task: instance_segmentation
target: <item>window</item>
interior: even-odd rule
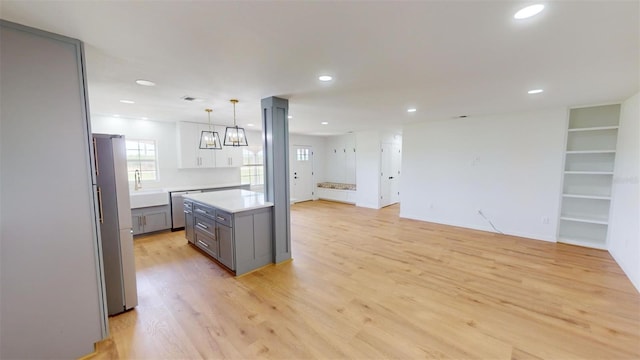
[[[127,161],[128,173],[128,177],[129,181],[135,181],[135,170],[140,171],[141,181],[153,181],[158,180],[157,151],[156,145],[154,140],[144,140],[126,139],[126,146]]]
[[[298,148],[297,151],[296,156],[297,154],[297,161],[309,161],[310,149],[306,148]]]
[[[241,183],[255,185],[264,185],[263,152],[262,147],[258,146],[243,147],[243,165],[241,168]]]

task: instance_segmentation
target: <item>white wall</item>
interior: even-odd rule
[[[289,134],[289,143],[290,147],[289,151],[291,164],[295,159],[295,154],[293,150],[293,146],[310,146],[313,150],[313,173],[314,199],[317,199],[317,194],[315,194],[315,185],[319,182],[325,181],[325,165],[326,167],[325,158],[326,137],[320,136],[311,136],[307,135]]]
[[[93,133],[123,134],[126,138],[155,140],[158,150],[159,182],[143,182],[143,188],[167,188],[186,185],[210,185],[234,183],[240,183],[240,168],[200,169],[178,169],[176,124],[172,122],[164,122],[119,118],[97,115],[92,115],[91,120]],[[261,137],[259,133],[247,131],[247,135],[250,145],[256,145],[261,144]]]
[[[379,130],[373,130],[369,131],[364,131],[356,132],[356,143],[357,147],[356,160],[356,177],[357,195],[356,206],[376,209],[380,208],[380,150],[381,136]]]
[[[640,94],[636,94],[622,104],[613,182],[612,197],[612,204],[610,216],[608,247],[610,252],[638,290],[640,291],[640,193],[639,189],[640,169]]]
[[[424,122],[406,125],[403,130],[403,152],[401,186],[401,217],[490,231],[492,227],[477,213],[480,209],[502,233],[555,242],[560,196],[563,152],[568,112],[563,109],[517,114],[510,114]],[[543,218],[548,218],[548,224],[543,223]]]

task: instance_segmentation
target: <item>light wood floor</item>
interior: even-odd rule
[[[269,267],[241,278],[235,278],[185,242],[183,232],[165,233],[136,239],[135,247],[139,296],[139,306],[134,310],[110,319],[111,337],[98,345],[98,359],[195,359],[199,358],[348,359],[414,358],[493,359],[640,359],[640,296],[607,252],[402,219],[398,218],[399,206],[375,210],[322,201],[294,204],[291,215],[293,262]]]

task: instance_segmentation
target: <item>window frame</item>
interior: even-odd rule
[[[240,170],[241,184],[248,184],[251,186],[263,186],[265,181],[264,176],[264,149],[260,146],[250,146],[242,149],[242,157],[243,161]],[[248,176],[243,174],[243,170],[248,170],[251,172]],[[251,159],[251,155],[247,156],[247,152],[251,152],[253,157]],[[248,177],[250,182],[243,182]],[[259,180],[255,182],[254,180]]]
[[[156,182],[160,181],[159,161],[158,150],[158,145],[156,139],[126,138],[125,136],[125,146],[127,169],[128,182],[134,182],[135,170],[139,170],[141,175],[141,182],[149,183],[150,182]],[[143,159],[141,155],[141,144],[149,145],[153,145],[153,160],[147,159]],[[130,147],[130,143],[137,143],[137,149],[138,153],[137,158],[130,157],[129,152],[136,149]],[[153,163],[153,170],[143,170],[143,163]],[[154,179],[145,179],[144,173],[154,173]],[[129,167],[132,162],[137,162],[138,167],[136,168]],[[145,149],[145,152],[150,151]]]

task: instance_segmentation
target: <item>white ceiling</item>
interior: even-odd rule
[[[221,124],[232,122],[231,98],[238,98],[237,117],[240,125],[261,124],[260,99],[274,95],[290,99],[290,131],[307,134],[334,134],[377,127],[401,128],[402,123],[479,115],[620,101],[640,90],[640,1],[545,1],[546,9],[538,16],[525,20],[513,20],[513,13],[532,2],[501,1],[353,2],[321,2],[108,1],[0,1],[0,18],[80,39],[85,43],[91,113],[167,121],[206,121],[205,107],[213,107],[213,122]],[[136,86],[136,78],[156,81],[156,87]],[[180,99],[186,95],[207,99],[200,103],[188,103]],[[316,79],[321,74],[331,74],[335,80],[325,84]],[[528,96],[527,89],[543,88],[545,93]],[[137,101],[131,105],[120,103],[121,98]],[[406,113],[408,107],[418,108],[416,113]]]

